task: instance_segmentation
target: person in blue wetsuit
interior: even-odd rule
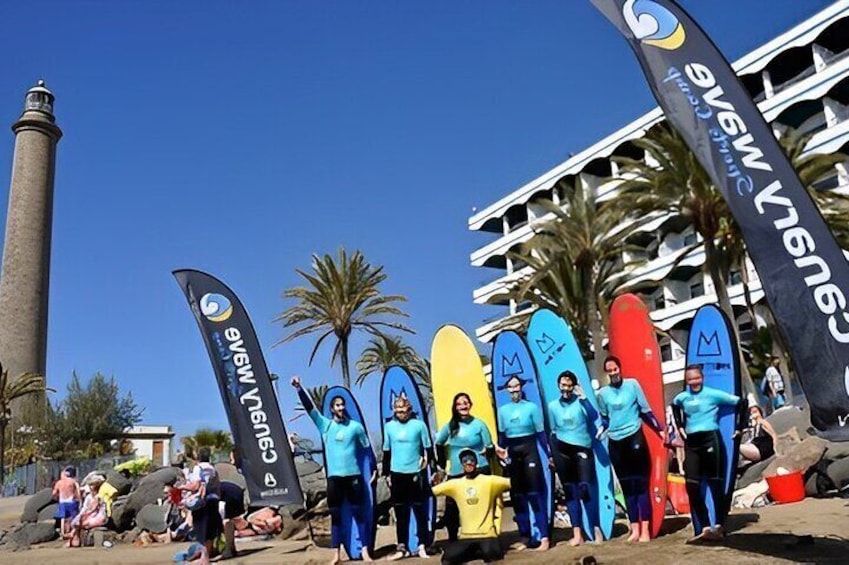
[[[588,510],[594,509],[593,486],[596,482],[594,455],[592,449],[592,441],[595,430],[595,425],[590,416],[594,411],[586,399],[576,394],[577,377],[573,372],[566,370],[558,376],[558,386],[562,395],[548,404],[548,416],[554,441],[552,449],[555,468],[564,490],[564,497],[574,534],[569,543],[573,547],[582,544],[585,540],[582,529],[583,520],[582,501]],[[596,523],[596,517],[594,512],[589,523]]]
[[[715,516],[723,516],[725,500],[723,485],[726,454],[719,433],[719,407],[724,406],[736,406],[738,428],[744,411],[742,399],[738,396],[705,386],[701,365],[690,365],[685,370],[685,381],[687,388],[676,396],[672,401],[673,415],[685,441],[684,473],[691,512],[697,515],[702,527],[702,532],[696,531],[696,539],[711,541],[722,538],[720,524],[711,524],[707,504],[701,487],[702,481],[706,482],[716,506]]]
[[[649,478],[651,466],[649,453],[642,427],[644,420],[661,438],[665,438],[665,431],[651,411],[639,382],[634,379],[621,377],[621,361],[613,356],[608,356],[603,365],[611,384],[600,389],[597,396],[602,425],[599,431],[599,437],[606,432],[609,439],[608,447],[611,461],[622,488],[625,497],[631,532],[626,541],[650,542],[650,529],[651,507],[649,495]]]
[[[344,398],[340,396],[331,399],[332,419],[327,418],[316,408],[308,394],[302,388],[298,377],[292,377],[291,384],[297,391],[301,403],[318,429],[325,447],[325,465],[327,480],[327,503],[331,518],[331,544],[336,552],[332,564],[340,562],[340,551],[342,531],[342,504],[347,501],[357,519],[360,539],[371,540],[366,517],[367,489],[371,487],[363,482],[357,456],[360,451],[370,447],[365,430],[361,424],[351,419],[346,409]],[[363,543],[362,556],[363,561],[372,561],[367,548],[368,543]]]
[[[515,518],[522,541],[520,545],[525,546],[530,542],[531,534],[530,515],[517,510],[530,508],[534,515],[535,522],[540,532],[540,543],[535,549],[543,551],[549,549],[549,522],[548,509],[545,499],[545,467],[551,463],[550,447],[545,434],[542,414],[539,407],[525,399],[522,389],[526,381],[514,375],[508,378],[504,386],[510,395],[511,402],[499,407],[497,413],[499,444],[495,446],[496,453],[501,460],[509,460],[509,471],[511,486],[511,497],[514,502]],[[549,461],[541,462],[537,446],[538,442],[542,445]]]
[[[427,503],[429,488],[426,466],[433,462],[432,447],[427,427],[423,421],[412,417],[412,409],[408,398],[399,395],[393,403],[394,418],[384,425],[382,472],[389,482],[392,503],[395,510],[397,550],[388,560],[397,560],[411,555],[411,551],[415,551],[422,558],[428,558],[425,544],[430,535]],[[415,549],[409,544],[410,519],[411,511],[415,516],[417,529],[418,545]]]
[[[484,422],[470,414],[472,406],[471,399],[467,393],[459,392],[453,399],[451,420],[439,430],[435,439],[437,461],[443,469],[448,465],[448,479],[457,478],[463,476],[463,468],[458,455],[465,449],[470,449],[478,455],[477,473],[485,475],[491,474],[489,459],[494,453],[494,446],[489,430]],[[447,529],[449,541],[456,541],[460,525],[457,504],[449,497],[446,502],[443,518],[443,524]]]

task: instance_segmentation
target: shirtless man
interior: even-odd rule
[[[62,472],[61,477],[54,485],[52,493],[53,499],[58,500],[58,509],[55,517],[60,519],[60,531],[63,537],[67,536],[70,531],[69,525],[71,521],[79,512],[79,507],[81,498],[79,485],[76,480],[76,471],[74,467],[68,466]]]

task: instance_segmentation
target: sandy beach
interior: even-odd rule
[[[624,541],[625,523],[617,523],[616,540],[571,549],[564,541],[571,535],[561,529],[555,530],[555,546],[547,553],[525,552],[507,554],[506,563],[574,563],[592,555],[598,563],[650,563],[654,565],[688,563],[727,563],[744,564],[767,563],[846,563],[849,555],[849,541],[845,537],[849,531],[849,499],[807,499],[799,503],[770,506],[754,510],[734,511],[728,521],[728,535],[724,542],[708,546],[687,545],[685,541],[692,535],[688,517],[667,517],[664,535],[649,544],[629,544]],[[132,564],[170,563],[175,552],[185,548],[187,544],[152,546],[140,548],[129,544],[119,544],[111,548],[65,549],[57,540],[25,551],[0,553],[0,560],[5,564]],[[240,541],[240,556],[226,563],[265,564],[289,563],[303,565],[328,563],[332,555],[330,549],[311,547],[307,541]],[[0,527],[8,527],[23,506],[24,496],[18,499],[0,499]],[[394,527],[381,527],[378,532],[378,549],[376,557],[384,557],[391,551],[394,540]],[[502,539],[507,545],[515,539],[515,532],[508,531]],[[427,561],[408,559],[404,563],[438,563],[438,556]],[[504,524],[511,527],[512,520]]]

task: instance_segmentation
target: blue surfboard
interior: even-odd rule
[[[492,386],[497,415],[501,414],[502,408],[513,403],[505,386],[506,382],[516,376],[524,382],[523,391],[526,400],[537,406],[544,420],[546,411],[542,401],[537,373],[529,351],[522,337],[514,331],[502,331],[495,339],[492,356]],[[548,529],[550,533],[553,514],[553,478],[546,453],[541,443],[537,440],[537,447],[545,481],[545,490],[542,499],[546,505],[545,514],[548,520]],[[514,512],[519,516],[523,514],[529,517],[531,528],[531,541],[540,542],[542,535],[529,503],[523,508],[514,507]],[[496,419],[500,421],[500,416]]]
[[[430,429],[427,410],[419,388],[406,370],[398,366],[392,366],[384,374],[381,386],[380,400],[381,421],[383,425],[394,418],[394,400],[399,397],[406,397],[411,404],[412,416],[424,422],[428,430],[428,436],[433,446],[432,434]],[[429,539],[423,540],[418,540],[417,523],[415,515],[411,511],[409,533],[409,550],[414,553],[420,544],[427,546],[431,545],[436,517],[436,498],[431,494],[428,498],[427,503],[429,523],[428,525]],[[430,465],[426,470],[428,485],[431,478]]]
[[[527,343],[537,367],[542,394],[546,407],[548,403],[561,397],[557,381],[558,376],[565,370],[570,370],[575,373],[588,401],[593,408],[594,414],[590,414],[591,419],[596,423],[598,418],[598,405],[589,373],[577,343],[567,322],[551,310],[541,309],[532,314],[527,333]],[[599,527],[604,539],[609,539],[612,533],[615,516],[615,507],[613,475],[605,437],[604,440],[593,439],[593,448],[596,469],[597,489],[595,499],[599,506],[591,508],[584,507],[584,520],[583,529],[588,539],[595,540],[595,526]]]
[[[741,397],[740,360],[732,325],[723,312],[715,305],[709,304],[700,308],[694,317],[688,340],[686,360],[687,365],[701,364],[704,375],[704,385]],[[728,513],[736,479],[735,469],[739,450],[739,436],[735,438],[736,411],[734,407],[722,406],[719,412],[719,428],[724,469],[723,500],[715,502],[705,484],[701,488],[706,500],[711,523],[722,524]],[[698,535],[705,525],[700,524],[696,515],[692,513],[693,526]]]
[[[374,517],[375,497],[375,491],[371,482],[371,478],[377,467],[375,455],[371,447],[365,450],[359,450],[358,460],[362,481],[366,486],[367,530],[370,539],[366,540],[360,539],[357,523],[349,503],[345,501],[342,507],[342,544],[351,559],[360,559],[362,555],[362,547],[372,548],[375,536],[375,529],[376,525]],[[344,399],[347,411],[351,419],[361,424],[366,431],[366,436],[369,437],[365,421],[359,406],[352,394],[347,388],[340,386],[333,386],[326,391],[322,404],[322,412],[325,417],[333,418],[330,406],[333,398],[340,396]]]

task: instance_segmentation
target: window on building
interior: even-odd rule
[[[662,362],[672,361],[673,357],[672,350],[672,346],[671,342],[667,340],[668,341],[661,342],[659,347],[660,349],[660,353]]]
[[[688,233],[684,235],[684,240],[683,238],[684,245],[685,247],[693,245],[697,242],[697,236],[695,232],[688,232]]]
[[[666,305],[665,297],[663,291],[661,291],[655,295],[653,299],[653,305],[655,310],[665,309]]]
[[[695,298],[705,295],[703,282],[700,278],[696,280],[692,281],[689,285],[690,298]]]

